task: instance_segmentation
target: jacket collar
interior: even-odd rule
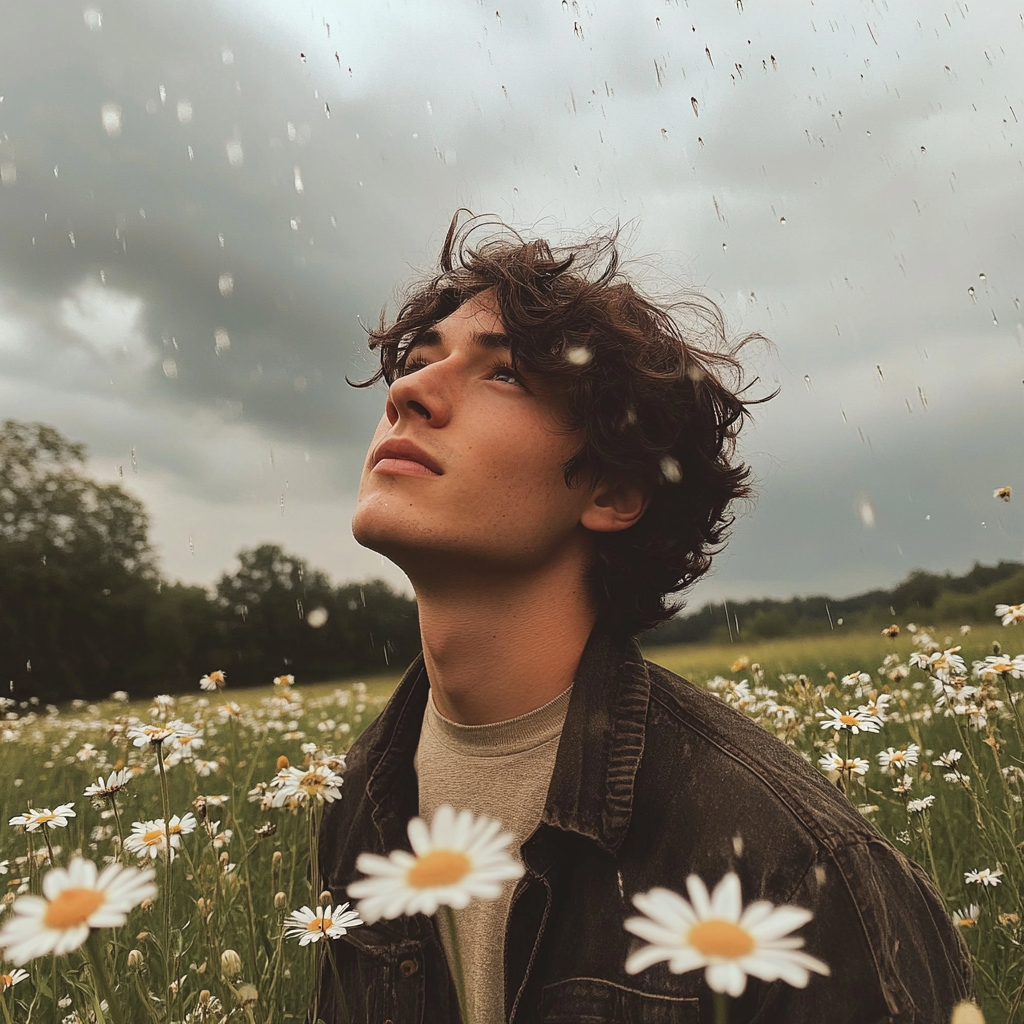
[[[589,636],[577,670],[541,822],[589,838],[609,853],[616,851],[628,829],[632,808],[634,780],[643,750],[650,682],[639,646],[634,639],[619,639],[600,618]],[[371,767],[367,787],[382,851],[407,846],[406,822],[418,813],[418,789],[413,763],[429,689],[429,681],[421,653],[411,665],[374,725],[367,760]]]

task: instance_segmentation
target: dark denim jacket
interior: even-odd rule
[[[515,888],[506,929],[505,1002],[509,1024],[692,1024],[713,1020],[711,997],[700,970],[675,976],[663,962],[633,977],[623,970],[628,953],[640,943],[623,929],[634,894],[660,885],[685,894],[685,877],[695,872],[711,887],[732,868],[741,878],[744,903],[758,898],[810,908],[815,918],[800,930],[808,952],[831,965],[831,978],[813,975],[805,990],[750,979],[745,993],[731,1007],[730,1024],[919,1022],[948,1024],[952,1007],[973,988],[965,947],[924,872],[889,844],[815,768],[740,713],[675,674],[644,660],[636,642],[613,639],[599,623],[590,637],[577,672],[542,821],[521,849],[527,871]],[[378,719],[355,742],[348,756],[343,799],[327,807],[319,856],[326,888],[342,901],[359,853],[409,849],[405,825],[418,811],[418,789],[413,763],[429,685],[421,657],[410,668]],[[332,943],[351,1024],[458,1024],[459,1014],[454,989],[434,920],[421,915],[359,928]],[[332,970],[326,970],[319,984],[319,1015],[329,1024],[346,1020]]]

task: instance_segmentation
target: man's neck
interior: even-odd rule
[[[441,715],[459,724],[478,725],[510,720],[547,704],[570,685],[597,616],[582,580],[556,571],[538,579],[478,579],[473,585],[416,587],[424,660],[435,704]]]

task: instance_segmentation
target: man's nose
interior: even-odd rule
[[[386,415],[393,426],[400,418],[427,421],[434,427],[443,425],[448,420],[450,413],[450,388],[446,386],[438,362],[396,378],[389,387],[386,403]]]

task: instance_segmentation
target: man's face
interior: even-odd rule
[[[566,434],[556,401],[540,394],[512,371],[509,350],[501,342],[503,326],[492,295],[486,291],[470,300],[428,332],[409,352],[406,373],[393,382],[364,465],[352,528],[356,541],[389,557],[411,574],[481,568],[528,571],[565,554],[567,548],[589,550],[590,536],[579,520],[591,494],[586,484],[570,490],[564,482],[563,465],[582,445],[582,432]],[[380,458],[388,446],[411,441],[436,471],[402,458]],[[396,448],[393,454],[422,456]]]

